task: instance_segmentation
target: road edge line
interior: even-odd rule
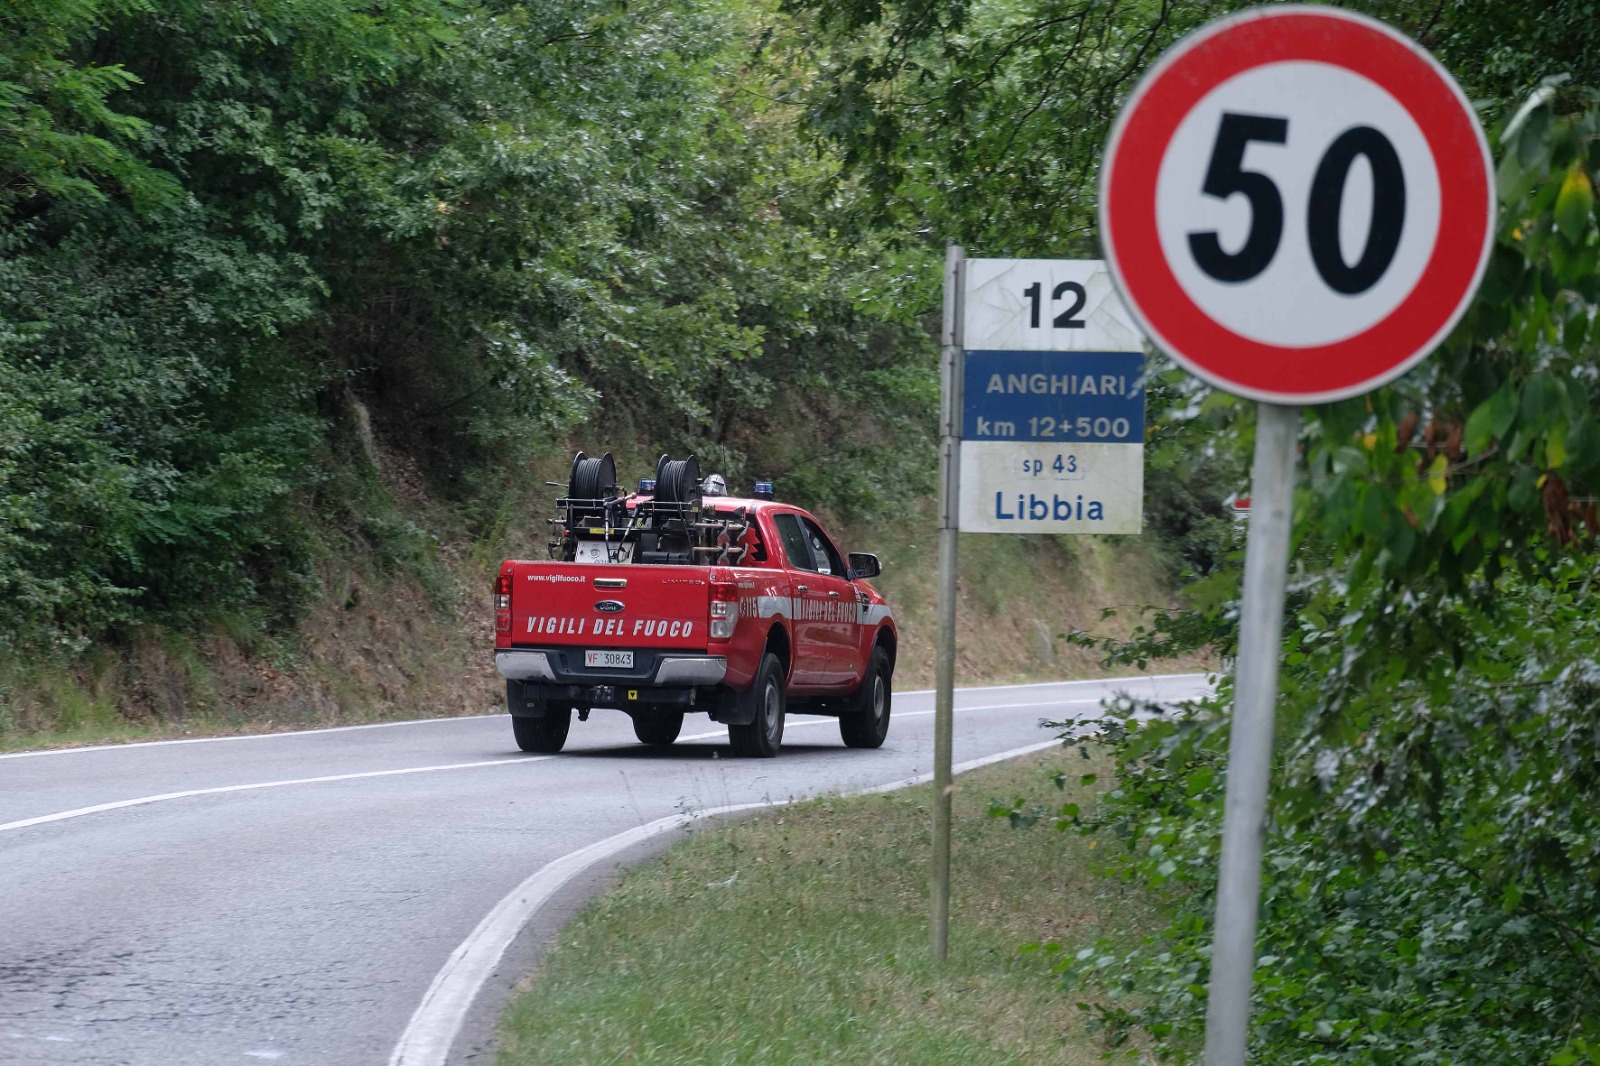
[[[1025,689],[1090,684],[1112,684],[1118,682],[1184,680],[1206,678],[1218,675],[1221,670],[1172,674],[1144,675],[1098,678],[1065,679],[1052,681],[983,686],[958,686],[955,690],[965,692],[986,690]],[[896,697],[918,695],[935,695],[936,689],[896,691]]]
[[[236,741],[290,738],[352,731],[445,723],[503,717],[504,711],[489,714],[443,716],[435,718],[401,720],[259,733],[165,739],[67,747],[0,753],[0,760],[137,749],[152,747]]]
[[[536,871],[501,900],[454,951],[429,986],[390,1057],[388,1066],[445,1066],[473,1003],[518,935],[537,914],[568,882],[599,862],[644,841],[704,819],[753,810],[778,808],[817,797],[803,797],[723,806],[665,817],[624,831],[557,858]],[[966,761],[951,769],[957,774],[1063,745],[1058,738]],[[837,794],[842,797],[888,793],[933,780],[931,772]]]

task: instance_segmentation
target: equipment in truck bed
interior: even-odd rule
[[[562,512],[549,520],[552,533],[549,549],[550,559],[568,562],[704,565],[739,565],[751,550],[745,539],[752,521],[745,506],[726,512],[704,510],[699,464],[694,456],[674,461],[663,453],[658,459],[652,493],[620,495],[614,459],[609,452],[596,459],[579,452],[575,457],[565,496],[555,501]]]

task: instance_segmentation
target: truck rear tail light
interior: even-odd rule
[[[503,573],[497,576],[494,597],[494,606],[496,614],[496,630],[500,632],[508,632],[511,627],[510,613],[511,603],[512,575]]]
[[[709,630],[711,639],[724,640],[732,637],[739,618],[738,586],[726,573],[714,571],[711,577],[710,588],[711,593]]]

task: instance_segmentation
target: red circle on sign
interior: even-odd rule
[[[1285,6],[1249,11],[1212,22],[1169,50],[1142,80],[1115,124],[1108,144],[1100,207],[1101,234],[1113,275],[1131,310],[1154,340],[1192,372],[1222,389],[1267,402],[1304,404],[1344,398],[1366,392],[1398,376],[1433,349],[1458,321],[1483,275],[1490,248],[1495,207],[1489,149],[1467,99],[1448,73],[1419,46],[1378,21],[1331,8]],[[1365,77],[1391,95],[1422,130],[1440,180],[1440,218],[1432,255],[1410,291],[1389,314],[1365,330],[1332,343],[1295,347],[1254,341],[1219,323],[1192,299],[1169,266],[1158,232],[1156,202],[1158,173],[1179,124],[1206,95],[1230,78],[1258,67],[1296,61],[1329,64]]]

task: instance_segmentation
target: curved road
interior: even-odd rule
[[[443,966],[491,911],[538,869],[605,838],[686,811],[869,788],[926,773],[932,768],[932,693],[897,693],[889,741],[878,752],[845,749],[832,719],[791,716],[782,754],[775,760],[730,759],[724,733],[703,717],[686,720],[686,739],[665,752],[637,745],[625,715],[601,711],[574,727],[564,754],[540,757],[516,752],[505,716],[435,720],[250,737],[168,742],[0,756],[0,1063],[175,1066],[261,1063],[384,1066]],[[1149,698],[1182,699],[1205,689],[1201,674],[1155,678],[958,690],[954,756],[958,763],[1047,741],[1040,718],[1094,718],[1101,697],[1120,690]],[[450,1061],[478,1061],[503,997],[555,920],[537,916],[478,1000]]]

